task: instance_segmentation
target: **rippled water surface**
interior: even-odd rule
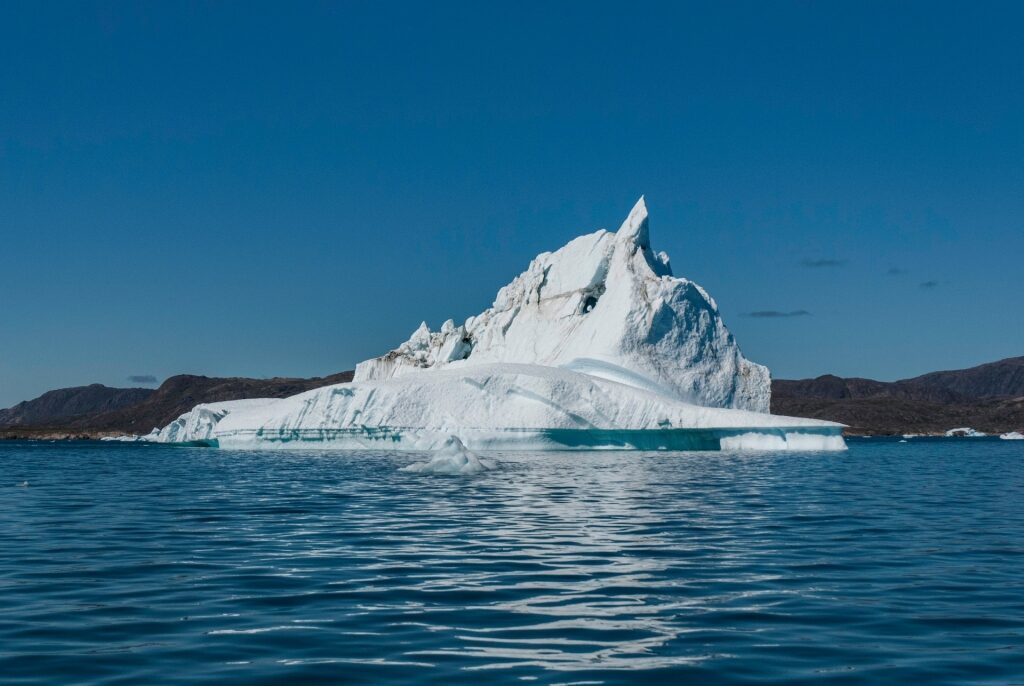
[[[246,453],[153,446],[6,442],[0,445],[0,679],[5,683],[427,683],[1024,683],[1024,442],[969,440],[901,443],[864,441],[839,454],[594,453],[502,454],[497,471],[467,478],[415,475],[396,471],[419,456],[404,454]]]

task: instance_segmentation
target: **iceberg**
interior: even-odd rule
[[[425,446],[425,449],[430,449],[434,451],[429,461],[414,463],[400,469],[399,471],[427,474],[462,475],[473,474],[494,469],[495,465],[492,461],[482,458],[466,448],[464,444],[455,436],[447,436],[440,446]]]
[[[969,427],[961,427],[948,430],[944,433],[946,437],[968,437],[972,438],[979,437],[987,437],[986,433],[978,431]]]
[[[1014,431],[1004,433],[999,436],[1001,440],[1024,440],[1024,434]]]
[[[244,400],[201,405],[143,439],[157,442],[194,443],[244,449],[320,447],[422,450],[425,444],[439,451],[436,464],[417,471],[480,471],[475,450],[631,449],[644,450],[845,450],[841,423],[769,415],[771,384],[769,369],[745,359],[710,295],[696,283],[673,275],[668,256],[650,248],[647,206],[641,197],[617,232],[602,230],[576,238],[557,251],[539,254],[522,273],[499,291],[491,307],[459,324],[449,319],[435,332],[424,323],[396,349],[357,365],[354,381],[311,390],[288,398]]]

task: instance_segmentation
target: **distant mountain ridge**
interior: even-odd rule
[[[832,375],[825,375],[813,379],[795,380],[773,380],[773,397],[786,398],[798,397],[836,400],[887,397],[947,404],[977,399],[1024,397],[1024,356],[1001,360],[966,369],[934,372],[911,378],[892,382],[884,382],[861,378],[844,378]]]
[[[930,402],[942,404],[960,402],[967,399],[958,393],[943,387],[932,387],[902,381],[894,382],[884,382],[863,378],[845,378],[832,375],[824,375],[813,379],[795,380],[774,379],[772,387],[773,400],[796,398],[831,400],[863,399],[870,398],[888,398],[904,400]]]
[[[188,375],[180,375],[168,378],[155,393],[139,404],[119,410],[81,418],[71,423],[70,428],[98,431],[122,431],[128,433],[146,433],[155,427],[161,428],[198,404],[250,398],[272,397],[283,398],[319,387],[351,381],[354,372],[346,371],[324,377],[302,378],[277,377],[269,379],[256,379],[240,377],[222,378]]]
[[[100,385],[51,391],[33,400],[20,403],[12,408],[0,411],[0,429],[8,434],[23,435],[51,430],[77,435],[121,433],[146,433],[155,427],[163,427],[197,404],[258,397],[285,397],[318,387],[351,381],[353,372],[347,371],[324,377],[255,379],[241,377],[221,378],[179,374],[165,380],[158,389],[113,389]],[[94,389],[89,394],[80,393],[84,389]]]
[[[0,410],[0,427],[29,426],[52,423],[59,420],[67,420],[77,416],[113,412],[141,403],[154,393],[154,389],[140,388],[114,388],[99,384],[52,390],[32,400],[21,402],[11,408]]]
[[[932,388],[942,388],[958,393],[966,398],[1024,397],[1024,356],[997,361],[962,370],[934,372],[910,379],[899,383],[909,383]]]
[[[826,419],[847,424],[853,434],[933,433],[960,426],[969,426],[985,432],[994,433],[1024,429],[1024,357],[1014,357],[961,370],[940,371],[893,382],[884,382],[860,378],[846,378],[830,375],[801,380],[772,380],[772,413]]]

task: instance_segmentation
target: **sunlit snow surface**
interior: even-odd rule
[[[283,399],[259,399],[201,405],[143,440],[249,449],[324,446],[346,449],[375,448],[413,450],[442,445],[456,457],[449,470],[474,471],[475,463],[458,451],[578,449],[703,450],[737,449],[845,450],[839,423],[769,415],[770,379],[768,369],[745,359],[721,318],[714,300],[696,283],[672,276],[667,256],[650,248],[646,206],[641,198],[617,233],[602,231],[576,238],[557,252],[540,254],[523,273],[499,291],[493,307],[457,326],[450,320],[434,333],[424,324],[397,350],[358,365],[354,382],[321,388]]]

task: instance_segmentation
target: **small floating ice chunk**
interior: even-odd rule
[[[495,464],[491,461],[480,457],[468,449],[457,436],[446,436],[436,450],[434,454],[428,461],[414,463],[400,469],[400,471],[427,474],[467,475],[495,469]]]
[[[957,428],[951,429],[945,432],[945,437],[985,437],[987,434],[968,427]]]
[[[1021,432],[1012,431],[1000,435],[1000,439],[1007,440],[1024,440],[1024,434],[1020,433]]]
[[[812,451],[825,451],[846,450],[846,444],[841,434],[787,432],[781,433],[772,433],[753,431],[725,437],[720,439],[721,450],[756,451],[787,450]]]

